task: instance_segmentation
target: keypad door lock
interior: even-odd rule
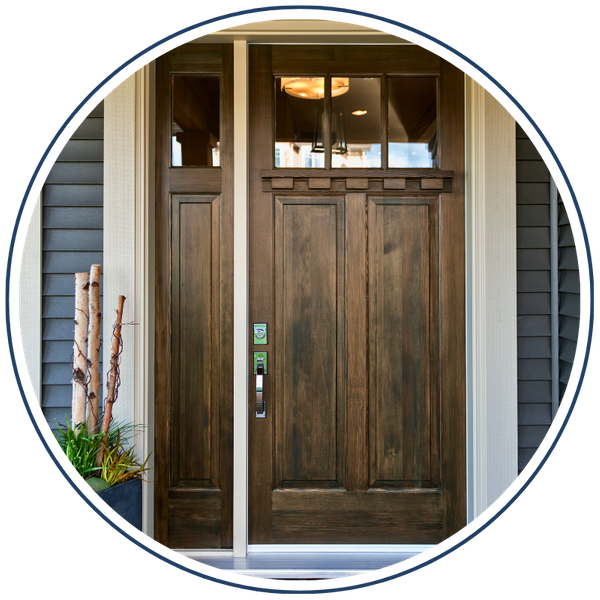
[[[267,323],[255,323],[253,326],[254,334],[253,344],[257,345],[267,345]]]

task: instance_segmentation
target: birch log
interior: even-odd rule
[[[92,264],[90,274],[89,307],[88,313],[89,317],[88,356],[90,374],[90,378],[88,388],[88,431],[96,434],[99,424],[100,367],[100,336],[101,326],[100,293],[101,265],[97,264]]]
[[[115,395],[118,384],[119,374],[119,354],[121,339],[121,332],[123,309],[124,302],[126,298],[121,295],[118,301],[117,315],[114,327],[113,333],[109,375],[108,378],[107,393],[103,416],[101,432],[107,434],[112,416],[112,409],[115,399]],[[102,464],[105,449],[106,435],[101,440],[97,456],[97,465],[99,468]]]
[[[73,363],[72,386],[72,425],[77,435],[81,426],[85,423],[86,417],[87,382],[87,346],[88,324],[88,305],[89,273],[75,273],[75,302]]]

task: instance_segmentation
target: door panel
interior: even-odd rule
[[[464,218],[461,73],[434,56],[414,48],[360,48],[360,58],[354,48],[270,47],[250,47],[250,322],[268,323],[268,345],[250,346],[249,351],[268,351],[269,371],[265,377],[266,419],[257,419],[249,412],[249,543],[437,543],[466,524],[465,496],[464,249]],[[332,168],[331,154],[324,153],[325,168],[275,168],[274,112],[275,77],[297,75],[325,77],[326,111],[331,111],[327,82],[331,75],[382,77],[381,115],[387,116],[387,75],[424,75],[435,78],[438,91],[436,153],[439,169],[387,169],[387,131],[382,129],[382,169]],[[324,148],[331,148],[331,115],[325,114]],[[254,379],[249,384],[250,407],[254,408]],[[300,131],[300,141],[310,136]]]
[[[272,409],[276,411],[276,429],[282,433],[277,439],[276,487],[336,487],[344,485],[344,391],[343,370],[344,348],[343,324],[344,310],[344,206],[340,198],[275,197],[275,293],[278,300],[276,307],[277,386],[275,394],[288,400]]]
[[[431,347],[431,329],[437,322],[437,304],[431,290],[438,278],[437,219],[437,199],[379,198],[369,198],[368,228],[369,234],[369,324],[370,438],[369,453],[371,458],[369,487],[437,487],[438,451],[437,437],[432,429],[438,419],[435,400],[433,374],[437,359],[436,348]]]

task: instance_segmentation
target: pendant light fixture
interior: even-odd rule
[[[308,99],[324,99],[324,77],[281,77],[281,90],[294,97]],[[332,97],[336,97],[346,93],[349,89],[349,78],[339,77],[331,77],[331,83]]]
[[[332,133],[331,137],[332,149],[332,154],[347,154],[347,146],[345,132],[345,126],[343,110],[332,113]],[[325,112],[322,107],[321,109],[315,109],[315,118],[313,132],[313,139],[311,152],[323,153],[325,150],[324,138],[325,122]]]
[[[293,97],[311,100],[322,100],[325,95],[325,77],[281,77],[281,90]],[[347,154],[347,147],[345,133],[345,127],[343,111],[339,111],[332,114],[332,130],[331,141],[333,154]],[[315,107],[314,116],[313,138],[310,152],[321,153],[325,152],[324,136],[325,124],[325,111],[323,106]],[[336,97],[347,93],[349,89],[349,77],[331,77],[331,96]]]

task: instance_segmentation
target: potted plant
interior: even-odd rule
[[[108,505],[131,524],[141,530],[142,524],[142,482],[148,469],[147,465],[149,457],[142,463],[136,459],[133,445],[128,448],[128,441],[137,427],[133,424],[118,424],[113,421],[107,433],[100,432],[94,433],[89,432],[85,423],[79,430],[75,430],[67,418],[65,427],[60,425],[55,435],[60,446],[71,463],[78,472]],[[102,442],[104,442],[104,454],[101,463],[98,467],[97,458]]]
[[[141,530],[142,524],[142,480],[149,468],[147,464],[149,456],[142,463],[137,460],[134,447],[128,443],[139,426],[131,423],[119,424],[112,419],[112,408],[118,394],[119,379],[119,361],[122,348],[121,327],[125,296],[119,296],[116,322],[113,328],[113,337],[105,407],[101,416],[99,409],[100,376],[99,371],[101,317],[99,296],[101,265],[92,265],[90,273],[76,273],[74,353],[72,382],[73,388],[72,417],[70,422],[67,417],[65,426],[58,425],[57,440],[69,460],[78,472],[109,506],[129,522]]]

